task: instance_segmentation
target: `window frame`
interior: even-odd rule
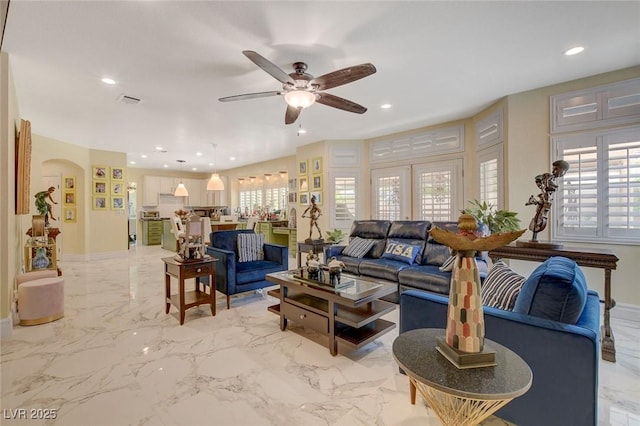
[[[626,141],[633,142],[640,141],[640,126],[627,126],[622,128],[588,131],[562,135],[556,135],[551,137],[552,157],[552,162],[564,158],[564,152],[568,149],[595,147],[596,157],[596,226],[592,228],[583,228],[565,227],[562,223],[561,207],[564,201],[564,178],[559,179],[558,189],[552,204],[553,225],[551,234],[553,239],[568,241],[608,244],[640,245],[640,229],[609,229],[608,210],[610,195],[608,186],[609,182],[609,149],[611,145],[622,143]],[[625,137],[626,133],[630,137]]]

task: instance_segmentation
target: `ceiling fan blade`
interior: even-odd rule
[[[293,124],[297,119],[299,115],[302,110],[302,108],[298,108],[287,105],[287,107],[285,115],[285,124]]]
[[[323,75],[311,80],[310,84],[316,86],[316,90],[325,90],[346,84],[368,76],[375,73],[376,69],[374,65],[369,63],[368,63],[346,68]]]
[[[367,108],[349,100],[333,95],[326,93],[317,93],[316,102],[332,107],[355,113],[362,114],[367,111]]]
[[[241,100],[257,98],[275,96],[283,94],[281,91],[269,91],[267,92],[261,92],[245,94],[231,96],[219,98],[219,101],[224,102],[234,101]]]
[[[289,84],[293,85],[295,84],[293,80],[289,75],[276,65],[271,62],[259,54],[253,51],[246,50],[242,52],[242,53],[259,67],[269,74],[277,80],[284,84]]]

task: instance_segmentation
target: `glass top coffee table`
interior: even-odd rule
[[[280,286],[277,290],[269,290],[268,294],[279,299],[280,303],[268,307],[270,311],[280,316],[280,328],[285,332],[289,320],[328,336],[328,344],[331,355],[337,355],[338,343],[352,349],[357,349],[369,343],[382,335],[395,328],[395,323],[380,318],[395,309],[395,304],[380,299],[397,291],[397,285],[389,283],[342,274],[343,286],[336,288],[309,280],[296,277],[298,270],[292,270],[278,273],[267,274],[266,279]]]

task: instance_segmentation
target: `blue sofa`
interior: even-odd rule
[[[265,276],[269,273],[288,270],[288,247],[280,245],[268,244],[263,244],[264,260],[245,262],[238,262],[238,249],[237,238],[239,233],[256,233],[252,230],[244,229],[242,230],[235,230],[212,232],[210,236],[210,242],[206,249],[206,253],[219,259],[215,264],[216,272],[216,289],[226,295],[227,309],[230,309],[230,297],[235,294],[263,288],[273,286],[273,283],[266,281]]]
[[[561,292],[562,288],[584,279],[577,265],[571,271],[570,259],[553,257],[549,259],[533,272],[522,287],[513,312],[484,306],[484,313],[486,338],[502,344],[517,353],[530,367],[533,373],[533,383],[528,392],[512,401],[495,414],[499,417],[522,426],[535,425],[589,426],[597,424],[598,379],[599,355],[599,325],[600,315],[598,293],[584,288],[584,307],[579,311],[563,302],[576,296]],[[400,294],[400,333],[419,328],[446,328],[448,297],[422,291],[411,290]],[[560,317],[569,320],[568,315],[578,319],[572,325],[552,319]]]
[[[333,245],[325,248],[325,259],[329,259],[334,256],[345,264],[345,272],[357,275],[371,277],[398,284],[398,292],[384,299],[398,303],[399,294],[406,290],[413,289],[420,289],[448,295],[451,277],[451,272],[443,272],[438,269],[449,258],[449,249],[432,238],[429,233],[432,226],[457,232],[457,222],[451,221],[442,222],[418,221],[357,220],[353,222],[349,235],[350,241],[357,237],[375,241],[373,247],[361,258],[352,257],[344,254],[345,245]],[[389,240],[402,243],[421,245],[421,249],[414,261],[410,264],[395,259],[383,258],[383,254]],[[481,278],[485,278],[487,271],[487,258],[485,252],[476,258]]]

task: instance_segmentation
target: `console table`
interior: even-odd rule
[[[445,335],[445,329],[416,329],[401,334],[394,340],[392,349],[394,358],[400,367],[409,377],[411,402],[414,405],[417,388],[443,424],[452,426],[477,425],[513,399],[526,393],[532,384],[532,371],[523,359],[509,349],[486,338],[484,343],[496,352],[496,365],[489,367],[459,369],[436,350],[437,338]]]
[[[186,309],[203,304],[210,304],[212,316],[216,316],[216,280],[214,263],[219,259],[213,257],[205,258],[200,260],[184,262],[180,262],[171,257],[167,257],[162,259],[165,265],[165,298],[166,308],[165,313],[168,314],[170,309],[171,304],[179,308],[180,316],[180,325],[184,324],[185,313]],[[210,294],[207,294],[205,287],[200,291],[200,282],[199,277],[210,276]],[[171,277],[177,278],[179,283],[179,290],[177,294],[171,296],[170,282],[171,284]],[[186,292],[184,280],[191,278],[195,278],[195,290]]]
[[[610,309],[615,306],[615,301],[611,296],[611,271],[616,269],[618,259],[611,250],[605,249],[599,249],[567,247],[556,249],[529,247],[519,247],[515,245],[508,245],[489,252],[489,256],[494,260],[502,258],[518,260],[536,261],[543,262],[548,258],[554,256],[562,256],[573,260],[580,266],[604,269],[604,289],[605,293],[604,306],[604,324],[601,330],[601,351],[602,359],[615,363],[615,340],[610,325]]]

